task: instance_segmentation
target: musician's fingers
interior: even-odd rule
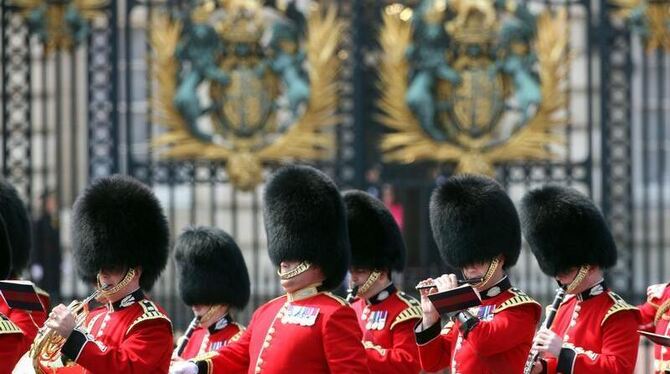
[[[448,283],[450,288],[454,288],[458,287],[458,283],[457,278],[455,274],[449,274],[448,277]]]
[[[448,289],[448,283],[447,285],[448,280],[448,276],[447,275],[443,275],[433,280],[438,291],[442,292],[443,291]]]

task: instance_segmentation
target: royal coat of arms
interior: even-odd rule
[[[175,159],[225,160],[227,173],[232,183],[240,189],[249,190],[262,181],[263,165],[269,162],[322,159],[331,156],[334,144],[332,131],[328,131],[336,122],[337,87],[336,82],[339,64],[336,54],[342,27],[333,7],[323,11],[314,3],[300,2],[308,6],[300,8],[296,2],[280,2],[283,6],[268,7],[255,0],[191,0],[173,16],[163,18],[152,30],[152,45],[156,54],[155,74],[159,85],[158,104],[161,117],[159,121],[168,131],[155,138],[154,145],[162,149],[164,156]]]
[[[382,146],[387,161],[410,163],[420,160],[432,160],[457,163],[456,172],[494,174],[494,164],[507,161],[548,159],[555,155],[554,145],[561,142],[561,135],[554,130],[566,124],[564,113],[567,102],[565,79],[568,66],[567,17],[565,13],[533,15],[525,5],[512,0],[422,0],[415,9],[396,4],[387,7],[383,15],[384,24],[380,36],[383,58],[380,70],[381,92],[381,123],[391,130],[383,139]]]

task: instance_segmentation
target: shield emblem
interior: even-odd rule
[[[273,112],[273,104],[277,94],[276,80],[272,73],[267,71],[260,73],[258,68],[253,66],[240,66],[230,71],[230,82],[226,86],[213,82],[211,96],[214,102],[214,123],[222,127],[220,130],[225,134],[231,132],[236,136],[247,138],[253,136],[266,127]]]
[[[464,133],[473,138],[478,138],[492,132],[505,110],[505,98],[504,81],[501,74],[485,65],[470,65],[459,71],[462,81],[458,86],[438,89],[439,100],[446,103],[447,110],[439,114],[439,119],[443,126],[447,127],[447,133]],[[445,81],[444,85],[449,85]]]

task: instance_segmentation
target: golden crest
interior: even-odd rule
[[[104,16],[103,8],[108,5],[109,0],[80,0],[58,1],[30,0],[9,0],[11,4],[19,8],[32,33],[38,35],[45,45],[47,51],[71,49],[88,36],[89,27],[88,23],[94,19]]]
[[[670,52],[670,1],[664,0],[610,0],[612,4],[620,8],[614,12],[615,18],[627,20],[633,24],[633,28],[644,28],[645,40],[647,52],[657,49],[664,49]],[[635,25],[635,23],[644,23],[641,25]]]
[[[545,11],[536,18],[536,33],[533,39],[525,44],[513,41],[508,44],[514,58],[505,60],[492,52],[492,40],[501,34],[501,17],[497,16],[492,1],[472,0],[445,1],[437,0],[424,0],[415,10],[397,4],[387,7],[383,15],[383,25],[380,36],[383,58],[380,68],[380,122],[392,131],[382,139],[381,147],[386,161],[408,163],[424,160],[456,163],[456,173],[479,173],[493,175],[495,164],[512,161],[549,159],[555,156],[553,146],[562,142],[562,135],[555,130],[566,125],[566,119],[562,113],[566,103],[565,79],[568,66],[567,15],[564,9],[554,14]],[[431,95],[435,109],[435,126],[428,131],[419,113],[411,107],[412,101],[408,99],[421,72],[408,61],[408,49],[414,53],[416,40],[414,33],[421,31],[414,20],[421,11],[425,22],[439,22],[449,37],[443,48],[448,65],[442,66]],[[526,71],[522,74],[506,74],[521,64],[531,64],[525,59],[531,48],[536,59],[533,63],[538,72]],[[533,86],[523,87],[524,80],[537,76],[537,89],[533,92]],[[522,103],[520,114],[509,113],[510,103]],[[507,1],[507,12],[515,12],[515,1]],[[448,10],[454,16],[441,18],[437,15]],[[529,100],[539,96],[541,100]]]
[[[262,14],[265,10],[261,2],[253,0],[220,0],[216,2],[206,1],[191,13],[190,23],[201,24],[210,19],[218,20],[209,28],[203,28],[194,33],[200,41],[206,41],[207,35],[216,32],[225,46],[218,49],[205,48],[201,51],[217,64],[200,65],[200,72],[193,69],[185,75],[176,56],[185,55],[183,36],[185,28],[190,26],[163,16],[152,29],[151,42],[155,55],[154,74],[159,86],[156,102],[160,115],[157,121],[168,130],[153,140],[153,147],[159,147],[164,157],[182,160],[202,159],[211,160],[225,160],[227,173],[232,183],[241,190],[250,190],[262,181],[263,165],[269,163],[324,159],[330,157],[334,148],[334,137],[330,128],[337,124],[337,76],[339,72],[339,61],[336,55],[344,23],[337,19],[335,7],[322,10],[313,2],[306,15],[304,38],[297,40],[286,38],[274,42],[272,36],[268,46],[261,40],[264,35],[292,31],[284,29],[270,29],[272,23],[263,21]],[[197,106],[203,102],[190,103],[203,84],[209,84],[209,109],[201,111]],[[304,80],[295,80],[296,66],[307,66]],[[202,118],[208,120],[209,126],[201,126]],[[207,59],[192,58],[198,63]],[[296,63],[297,55],[305,57]],[[198,43],[197,39],[187,47]],[[194,55],[201,56],[199,49]]]

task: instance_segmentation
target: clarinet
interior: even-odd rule
[[[556,294],[552,304],[548,310],[544,320],[542,324],[542,328],[547,328],[551,327],[551,325],[558,309],[565,295],[565,291],[561,288],[556,289]],[[536,361],[537,361],[539,354],[538,349],[531,349],[528,357],[524,367],[524,374],[530,374]]]
[[[195,330],[198,326],[201,318],[201,316],[196,316],[190,323],[185,333],[179,343],[179,344],[175,350],[175,356],[180,357]]]

